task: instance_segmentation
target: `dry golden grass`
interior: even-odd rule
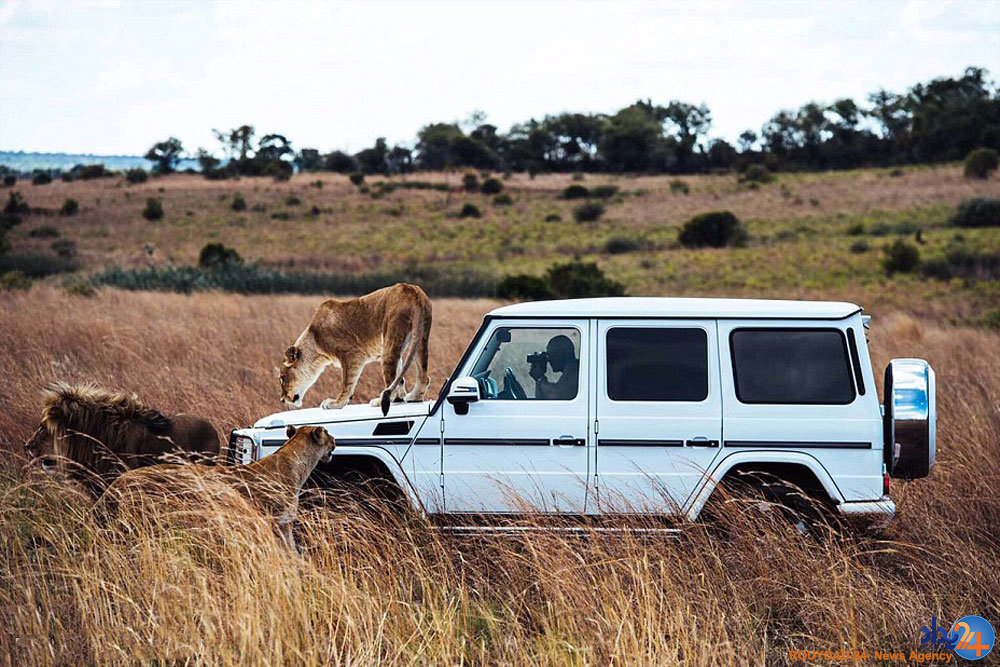
[[[939,464],[928,480],[893,486],[901,516],[884,536],[833,535],[815,540],[800,537],[772,517],[734,505],[724,534],[693,525],[677,540],[593,534],[588,540],[551,534],[475,541],[441,537],[418,521],[373,517],[350,505],[308,511],[300,519],[301,558],[280,549],[266,521],[231,508],[204,506],[160,522],[132,516],[132,534],[96,528],[81,500],[22,477],[17,459],[5,453],[0,498],[0,659],[10,665],[123,662],[159,658],[199,664],[301,664],[766,665],[790,663],[788,650],[911,651],[932,614],[949,623],[969,613],[1000,619],[1000,335],[948,325],[945,314],[930,312],[922,320],[903,312],[880,312],[870,335],[877,369],[893,356],[924,356],[939,373]],[[26,294],[0,294],[0,446],[16,450],[36,425],[39,389],[46,381],[90,379],[131,390],[166,410],[198,412],[227,430],[279,408],[273,367],[311,313],[315,298],[160,295],[103,290],[93,299],[73,298],[55,289],[37,288]],[[436,301],[431,366],[439,386],[492,302]],[[308,396],[310,404],[335,391],[330,377]],[[378,386],[370,370],[357,400],[370,398]]]

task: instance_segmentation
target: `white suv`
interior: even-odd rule
[[[347,479],[379,479],[390,484],[419,511],[441,516],[521,513],[525,511],[579,515],[639,513],[673,514],[695,520],[719,483],[740,473],[761,472],[803,489],[842,514],[886,520],[896,512],[888,493],[888,477],[917,478],[928,475],[935,462],[935,377],[927,362],[915,359],[894,359],[886,369],[886,401],[879,405],[865,334],[868,319],[855,304],[830,302],[657,298],[600,298],[515,304],[490,312],[435,402],[394,404],[386,417],[369,405],[351,405],[339,410],[305,409],[273,414],[231,434],[231,448],[244,462],[271,454],[284,440],[285,425],[324,425],[338,443],[328,474]]]

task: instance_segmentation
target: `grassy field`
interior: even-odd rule
[[[91,272],[113,264],[126,268],[194,264],[203,245],[217,241],[237,249],[247,261],[285,270],[357,273],[430,267],[455,273],[476,272],[496,277],[523,272],[538,274],[553,263],[577,256],[598,262],[610,277],[625,283],[630,294],[685,295],[751,295],[764,293],[839,299],[858,287],[896,297],[892,303],[905,308],[916,300],[944,302],[954,309],[979,311],[1000,299],[999,281],[977,282],[928,280],[904,274],[887,279],[881,266],[882,248],[900,236],[918,245],[923,259],[938,257],[955,245],[979,252],[1000,253],[1000,235],[995,228],[955,230],[946,223],[955,206],[967,197],[1000,195],[1000,178],[980,181],[963,178],[959,165],[888,170],[864,170],[815,174],[779,174],[775,182],[752,189],[738,183],[735,174],[682,177],[690,193],[682,194],[669,177],[586,176],[581,185],[618,185],[619,193],[605,201],[606,211],[598,222],[577,223],[572,216],[580,201],[561,199],[562,189],[575,182],[569,174],[528,177],[519,173],[502,182],[513,203],[495,206],[492,196],[461,191],[462,172],[367,178],[367,195],[339,174],[302,174],[283,184],[264,178],[244,178],[237,181],[208,181],[196,175],[173,175],[130,186],[121,177],[17,188],[30,206],[52,212],[31,214],[12,234],[14,253],[51,252],[52,236],[31,236],[43,225],[75,243],[81,272]],[[677,246],[677,229],[693,215],[712,210],[731,210],[748,225],[750,244],[742,249],[685,249]],[[399,188],[384,194],[378,183],[398,184],[405,180],[451,185],[450,192]],[[148,222],[140,213],[150,197],[163,200],[164,219]],[[79,201],[81,212],[68,218],[54,214],[68,196]],[[466,202],[482,210],[482,218],[456,217]],[[634,249],[616,253],[609,242],[617,239]],[[231,205],[239,193],[248,207],[236,212]]]
[[[877,371],[894,356],[925,356],[938,372],[939,463],[929,479],[892,486],[901,516],[884,536],[837,535],[811,540],[737,503],[730,510],[726,534],[690,526],[678,540],[595,536],[585,540],[546,535],[482,541],[442,539],[417,522],[387,523],[347,505],[304,513],[299,527],[304,557],[281,551],[265,523],[232,507],[206,505],[161,524],[137,517],[130,533],[96,529],[82,500],[24,477],[15,453],[38,423],[38,391],[49,380],[91,380],[131,390],[163,410],[196,412],[211,419],[222,432],[280,408],[273,369],[318,302],[315,297],[151,294],[103,289],[89,300],[46,285],[24,292],[0,293],[0,446],[4,448],[0,497],[0,661],[10,665],[102,663],[160,659],[197,664],[398,664],[665,665],[800,664],[788,651],[858,650],[880,665],[873,652],[917,650],[921,626],[978,613],[996,623],[1000,615],[1000,333],[955,324],[952,306],[913,299],[911,308],[899,310],[901,295],[878,284],[855,284],[838,292],[875,312],[870,342]],[[464,348],[491,301],[436,300],[430,366],[437,388]],[[306,398],[310,406],[337,390],[331,373]],[[369,399],[379,389],[374,369],[368,370],[357,400]],[[149,223],[122,220],[122,230]],[[80,218],[60,225],[97,225]]]

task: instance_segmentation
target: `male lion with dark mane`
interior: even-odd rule
[[[76,386],[60,382],[47,386],[42,393],[44,406],[40,425],[25,445],[26,454],[38,463],[43,471],[80,484],[94,498],[123,471],[156,463],[165,454],[197,454],[201,460],[214,459],[220,452],[219,436],[213,425],[200,417],[183,414],[168,416],[140,402],[135,395],[111,391],[90,383]]]
[[[384,390],[379,398],[373,400],[372,405],[381,405],[383,414],[387,414],[391,400],[421,401],[430,385],[427,373],[429,336],[432,317],[431,303],[421,287],[399,283],[358,298],[345,300],[329,299],[320,304],[307,327],[292,346],[287,348],[279,375],[282,403],[301,408],[303,396],[329,365],[340,366],[342,373],[342,384],[338,397],[325,399],[320,406],[326,409],[343,408],[352,398],[364,367],[370,362],[381,359]],[[415,384],[410,392],[406,393],[403,379],[414,358],[419,356]]]

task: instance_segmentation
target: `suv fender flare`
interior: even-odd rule
[[[386,450],[377,446],[339,446],[334,450],[332,463],[336,465],[337,458],[349,456],[356,457],[366,457],[374,459],[383,464],[393,478],[393,480],[405,496],[412,509],[423,515],[427,515],[425,509],[397,460]]]
[[[811,455],[799,452],[771,451],[754,451],[752,452],[735,452],[719,460],[711,473],[706,475],[703,483],[692,496],[684,513],[688,520],[695,521],[720,482],[731,469],[740,464],[796,464],[804,466],[812,472],[835,504],[843,503],[845,499],[837,487],[833,479],[819,461]]]

